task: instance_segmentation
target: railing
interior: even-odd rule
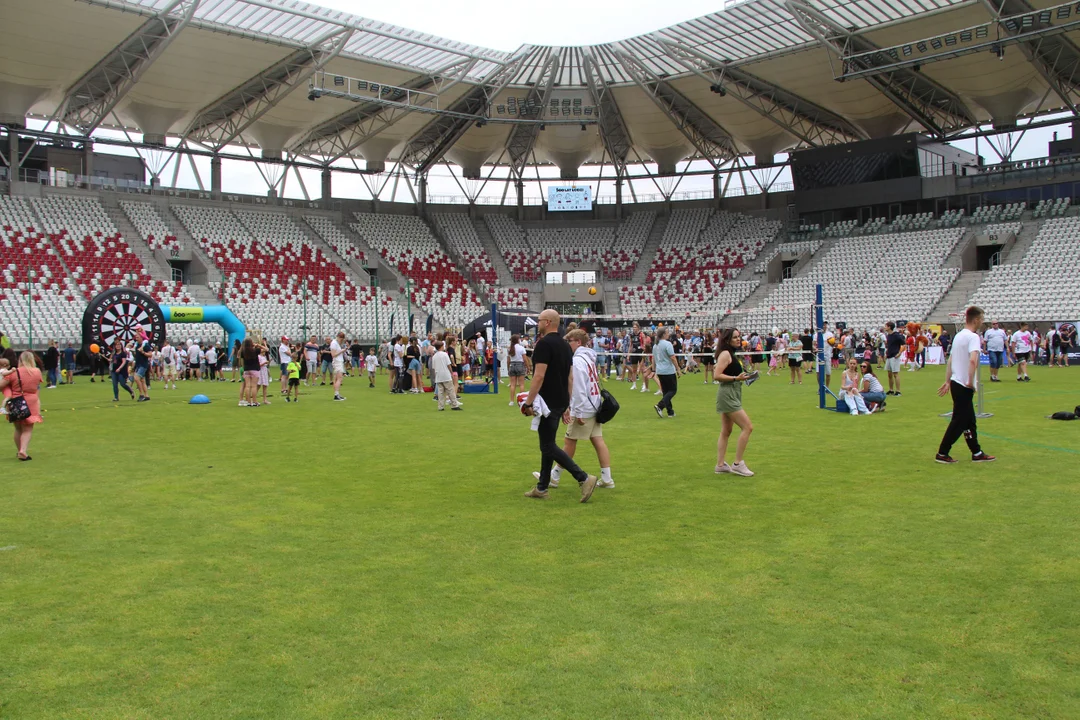
[[[1075,176],[1080,173],[1080,157],[1067,156],[1059,158],[1044,158],[1003,163],[979,168],[976,174],[957,177],[957,187],[969,189],[1002,185],[1008,183],[1035,180],[1051,180],[1058,177]]]

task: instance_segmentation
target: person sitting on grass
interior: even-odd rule
[[[870,414],[859,389],[861,382],[857,360],[853,357],[848,359],[846,369],[842,376],[840,399],[846,403],[852,416],[863,414]]]
[[[884,387],[874,373],[870,361],[865,361],[861,364],[862,380],[860,391],[864,401],[872,413],[884,411],[886,403]]]

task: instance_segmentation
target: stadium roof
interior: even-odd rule
[[[376,164],[399,160],[420,171],[445,158],[475,173],[483,164],[510,164],[518,173],[531,164],[553,163],[571,178],[581,164],[655,162],[664,173],[686,158],[704,158],[716,164],[743,154],[768,162],[779,151],[920,130],[942,137],[988,122],[1007,128],[1023,117],[1075,109],[1080,28],[1074,29],[1070,6],[1035,0],[748,0],[702,17],[619,42],[577,47],[524,46],[511,53],[470,45],[300,2],[252,0],[5,0],[0,11],[7,41],[0,46],[0,119],[19,123],[24,116],[55,117],[84,133],[99,127],[122,127],[158,142],[167,135],[214,148],[240,142],[259,147],[267,158],[287,153],[320,158],[359,157]],[[308,100],[312,83],[320,89],[316,101]],[[1011,22],[1025,12],[1033,21]]]

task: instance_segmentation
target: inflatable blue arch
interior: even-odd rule
[[[144,330],[156,346],[161,347],[166,339],[166,323],[217,323],[227,332],[229,348],[246,337],[246,326],[226,306],[178,306],[160,305],[148,294],[138,289],[119,287],[104,291],[91,300],[83,316],[83,348],[87,353],[91,344],[110,348],[117,338],[126,343],[137,339],[140,329]]]

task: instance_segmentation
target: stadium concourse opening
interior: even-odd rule
[[[1075,406],[1080,347],[1080,126],[1073,70],[1080,62],[1080,16],[1076,4],[939,0],[748,0],[660,30],[611,42],[495,50],[313,5],[252,0],[5,0],[0,72],[0,387],[14,440],[0,486],[1,713],[6,717],[740,717],[1080,717],[1075,680],[1077,597],[1075,427],[1046,419]]]

